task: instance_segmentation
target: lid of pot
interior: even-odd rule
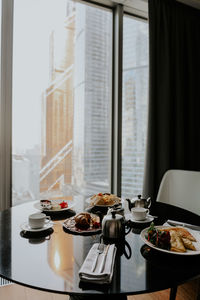
[[[123,218],[119,213],[118,215],[116,210],[112,210],[114,211],[111,211],[110,219],[115,220],[121,220]]]
[[[106,219],[106,221],[109,220],[115,221],[116,220],[121,220],[123,218],[122,215],[116,213],[118,212],[114,210],[112,211],[110,211],[112,212],[104,216],[103,220],[105,221]]]

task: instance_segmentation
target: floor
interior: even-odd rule
[[[11,285],[0,287],[0,299],[7,300],[67,300],[70,298],[66,295],[54,294],[41,291],[25,287],[15,284],[11,284]],[[198,288],[199,283],[196,279],[195,281],[179,286],[177,294],[176,300],[196,300],[196,295]],[[169,290],[164,290],[164,291],[134,296],[130,296],[129,295],[128,300],[169,300]]]

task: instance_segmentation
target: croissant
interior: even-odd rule
[[[82,228],[89,228],[90,226],[91,218],[90,214],[85,212],[86,213],[80,213],[76,216],[75,217],[76,226]]]

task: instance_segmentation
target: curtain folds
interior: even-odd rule
[[[149,51],[150,55],[149,70],[150,74],[149,93],[149,111],[146,159],[143,194],[146,196],[151,196],[154,202],[156,199],[157,193],[162,177],[166,170],[171,169],[200,170],[200,10],[198,10],[172,0],[149,0]]]

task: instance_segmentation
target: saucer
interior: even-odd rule
[[[36,232],[40,232],[46,230],[47,230],[53,227],[53,223],[51,220],[50,222],[46,224],[41,228],[34,229],[29,226],[28,222],[25,222],[22,224],[20,226],[23,231]]]
[[[126,214],[125,218],[135,223],[148,223],[153,221],[154,219],[154,217],[149,215],[147,215],[146,219],[142,220],[135,220],[132,214]]]

